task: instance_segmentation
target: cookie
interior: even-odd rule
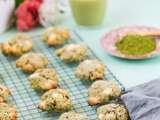
[[[39,53],[27,53],[25,54],[19,58],[16,62],[16,66],[19,68],[20,68],[25,72],[33,72],[37,70],[38,69],[44,68],[48,63],[48,60],[47,59],[43,54]]]
[[[98,120],[129,120],[129,116],[127,110],[123,105],[119,104],[116,104],[112,103],[110,104],[104,105],[98,108],[97,111],[97,116]]]
[[[67,113],[63,113],[58,120],[89,120],[89,118],[78,113],[74,112],[65,112]]]
[[[16,108],[15,108],[12,106],[5,103],[0,103],[0,120],[17,120],[17,115]]]
[[[55,52],[58,57],[63,61],[68,63],[69,62],[74,62],[83,60],[85,58],[87,50],[87,47],[85,45],[79,44],[71,44],[64,46],[64,47],[57,50],[55,51],[57,52]]]
[[[32,88],[40,90],[47,90],[57,88],[58,84],[58,76],[55,70],[50,68],[45,68],[41,69],[38,69],[36,72],[29,76],[28,81],[29,79]]]
[[[120,96],[121,92],[121,90],[117,83],[115,81],[109,80],[111,81],[104,80],[100,80],[95,82],[89,87],[88,91],[89,97],[88,101],[89,105],[94,105],[104,103],[109,100],[114,99],[112,98],[116,97]]]
[[[75,74],[79,79],[84,80],[99,80],[103,79],[105,70],[105,67],[103,63],[102,63],[98,60],[86,60],[82,62],[81,62],[79,66],[77,68]]]
[[[38,108],[44,111],[60,112],[63,112],[71,109],[72,106],[69,94],[66,90],[62,89],[52,89],[48,91],[42,95],[40,104],[39,104]]]
[[[21,56],[23,54],[32,50],[33,46],[32,40],[31,39],[28,35],[21,33],[20,33],[16,35],[10,39],[6,42],[2,43],[2,47],[1,45],[2,51],[4,54],[5,55]]]
[[[62,45],[63,44],[70,39],[70,34],[68,30],[64,28],[57,27],[57,28],[52,27],[50,28],[49,28],[44,32],[43,37],[44,42],[50,46]]]
[[[6,87],[1,85],[0,86],[0,103],[3,102],[5,102],[7,99],[11,94],[10,90]]]

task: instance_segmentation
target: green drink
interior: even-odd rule
[[[101,23],[102,23],[103,19],[105,15],[106,4],[106,0],[70,0],[70,2],[72,10],[73,15],[77,23],[81,25],[85,25],[89,26],[98,25]]]

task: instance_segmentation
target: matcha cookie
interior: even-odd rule
[[[42,100],[39,105],[38,108],[44,111],[48,111],[59,112],[63,112],[71,109],[72,106],[69,94],[66,90],[62,89],[52,89],[48,91],[42,95],[41,100]]]
[[[112,98],[120,96],[121,92],[121,90],[117,83],[114,81],[100,80],[95,82],[90,86],[89,90],[88,88],[89,99],[88,101],[89,105],[94,105],[104,103],[109,100],[114,99]]]
[[[47,90],[55,88],[57,88],[58,84],[58,76],[55,70],[50,68],[46,68],[42,69],[39,69],[34,73],[30,76],[29,75],[28,81],[29,79],[32,88],[42,90]]]
[[[58,120],[89,120],[89,118],[78,113],[74,112],[65,112],[67,113],[63,113]]]
[[[43,37],[44,42],[50,46],[62,45],[63,44],[70,39],[70,34],[68,30],[64,28],[59,28],[61,27],[56,28],[50,27],[52,28],[49,28],[44,32]]]
[[[27,53],[25,54],[19,58],[16,62],[16,66],[26,72],[33,72],[37,70],[38,69],[43,68],[48,64],[48,60],[47,59],[43,54],[37,53]]]
[[[0,86],[0,102],[5,102],[7,100],[8,96],[12,95],[11,94],[10,90],[6,87],[1,85]]]
[[[20,56],[25,53],[32,50],[33,46],[32,40],[31,39],[28,35],[20,33],[14,36],[14,37],[10,39],[6,42],[2,43],[1,49],[2,47],[2,52],[6,55]]]
[[[74,62],[83,60],[85,58],[87,50],[87,47],[85,45],[79,44],[71,44],[64,46],[64,47],[57,50],[55,51],[57,52],[55,52],[58,57],[65,62]]]
[[[96,60],[86,60],[81,63],[80,64],[77,68],[75,73],[78,78],[82,80],[98,80],[103,79],[105,70],[105,66],[100,61]]]
[[[122,105],[118,104],[112,104],[114,103],[110,104],[104,105],[98,108],[97,111],[98,120],[129,120],[129,116],[126,108]]]
[[[0,120],[17,120],[17,114],[16,109],[12,106],[5,103],[0,103]]]

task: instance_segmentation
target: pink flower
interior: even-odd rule
[[[20,4],[16,11],[16,15],[17,19],[16,24],[19,31],[28,31],[33,28],[37,26],[38,24],[39,26],[39,15],[38,11],[41,3],[42,3],[42,0],[25,0],[24,2]]]

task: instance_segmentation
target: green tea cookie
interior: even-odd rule
[[[129,116],[127,110],[123,105],[117,104],[106,104],[108,105],[104,105],[98,108],[97,111],[98,120],[129,120]]]
[[[75,73],[78,78],[82,80],[99,80],[103,79],[105,70],[105,68],[104,64],[97,60],[86,60],[82,62],[81,62],[79,66],[77,68]]]
[[[68,30],[67,29],[58,27],[56,28],[50,27],[52,28],[49,28],[44,32],[43,37],[44,42],[50,46],[62,45],[63,44],[70,39],[70,34]]]
[[[56,51],[56,55],[59,57],[61,57],[59,58],[65,62],[74,62],[83,60],[85,58],[87,50],[87,47],[85,45],[79,44],[71,44],[64,46],[64,47],[57,50]]]
[[[31,50],[32,50],[33,46],[32,40],[31,39],[28,35],[20,33],[14,36],[14,37],[10,39],[6,42],[2,43],[1,49],[2,47],[2,52],[6,55],[20,56],[25,53]]]
[[[0,86],[0,103],[3,102],[5,102],[7,100],[8,96],[12,95],[11,94],[10,90],[6,87],[1,85]]]
[[[92,84],[88,90],[89,97],[88,101],[89,105],[94,105],[104,103],[109,100],[114,99],[112,98],[120,96],[121,92],[121,90],[117,83],[115,81],[109,80],[111,81],[99,80],[101,81],[97,81]]]
[[[78,113],[74,112],[65,112],[67,113],[63,113],[58,120],[89,120],[89,118]]]
[[[69,94],[66,90],[62,89],[52,89],[48,91],[42,95],[41,100],[42,100],[39,105],[38,108],[44,111],[62,112],[69,110],[70,110],[72,106]]]
[[[38,69],[43,68],[48,64],[48,60],[47,59],[43,54],[37,53],[27,53],[25,54],[19,58],[16,62],[16,66],[26,72],[33,72],[37,70]]]
[[[47,90],[55,88],[57,88],[58,84],[58,78],[57,74],[55,70],[50,68],[43,68],[45,69],[40,69],[38,70],[30,76],[29,75],[28,81],[29,79],[32,88],[42,90]]]
[[[5,103],[0,103],[0,120],[17,120],[17,114],[16,109],[12,106]]]

